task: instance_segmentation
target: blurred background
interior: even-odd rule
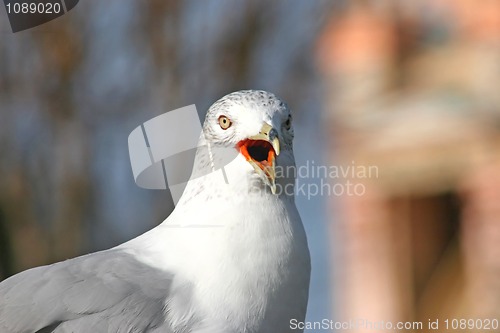
[[[306,190],[297,194],[297,204],[307,231],[312,257],[313,271],[307,320],[420,322],[426,333],[428,320],[440,319],[440,332],[446,318],[500,318],[500,0],[342,1],[190,1],[84,0],[65,16],[27,31],[12,34],[4,9],[0,12],[0,280],[28,268],[115,246],[161,223],[174,208],[168,191],[143,190],[135,185],[128,156],[127,137],[134,128],[159,114],[195,103],[202,118],[210,104],[227,93],[242,89],[266,89],[286,100],[294,112],[296,138],[294,147],[297,164],[311,170],[319,166],[347,172],[308,173],[298,180]],[[350,332],[372,332],[368,327],[351,327]],[[348,183],[356,185],[356,193],[346,191]],[[474,332],[473,326],[455,331]]]

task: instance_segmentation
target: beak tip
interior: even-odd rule
[[[278,138],[276,136],[272,141],[271,143],[277,157],[280,153],[280,143]]]
[[[276,194],[276,184],[273,182],[270,187],[271,189],[272,194]]]

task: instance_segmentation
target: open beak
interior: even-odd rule
[[[280,154],[280,145],[276,130],[273,129],[271,125],[264,123],[260,131],[257,135],[248,138],[239,142],[237,146],[240,152],[253,167],[256,171],[270,187],[273,194],[276,194],[276,187],[275,180],[276,176],[275,171],[275,158]]]

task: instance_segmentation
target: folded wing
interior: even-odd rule
[[[175,304],[189,309],[189,290],[188,285],[173,287],[173,274],[155,269],[140,262],[131,255],[118,249],[112,249],[41,267],[30,269],[14,276],[0,283],[0,331],[6,333],[37,332],[161,332],[172,332],[170,325],[166,321],[166,314],[170,305]]]

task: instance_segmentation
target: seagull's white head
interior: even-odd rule
[[[284,172],[290,166],[294,166],[292,143],[294,135],[291,112],[286,104],[274,94],[265,91],[245,90],[228,94],[213,104],[208,111],[203,127],[204,137],[206,141],[210,146],[241,155],[246,162],[242,168],[251,176],[257,176],[264,186],[268,186],[272,193],[276,193],[276,182],[283,183],[285,179]],[[218,156],[213,156],[215,160]],[[275,170],[279,167],[280,171]]]

